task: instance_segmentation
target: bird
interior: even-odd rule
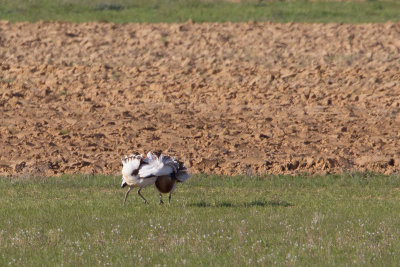
[[[121,187],[130,186],[125,196],[123,204],[124,206],[129,193],[133,187],[139,187],[138,193],[147,205],[148,202],[141,193],[141,189],[147,186],[154,184],[159,193],[160,199],[160,204],[163,204],[162,195],[164,193],[169,193],[169,204],[171,200],[171,194],[176,188],[176,183],[181,182],[185,182],[190,176],[185,165],[172,157],[164,155],[159,152],[156,153],[151,151],[147,153],[147,157],[137,154],[126,156],[121,160],[123,165],[122,174],[122,182]]]
[[[125,195],[123,205],[124,207],[127,198],[131,190],[135,187],[139,187],[137,192],[139,196],[143,199],[145,203],[148,203],[141,193],[142,188],[154,184],[157,178],[158,177],[141,178],[139,175],[139,171],[142,166],[147,164],[147,160],[143,158],[143,156],[139,154],[133,154],[121,159],[123,165],[122,172],[122,178],[121,189],[129,185],[129,188]]]
[[[156,176],[155,187],[159,192],[160,200],[160,204],[163,204],[162,195],[164,193],[169,193],[169,197],[168,199],[170,204],[171,198],[171,194],[176,188],[176,183],[183,182],[190,178],[190,176],[187,171],[187,169],[182,162],[177,161],[175,158],[158,153],[149,152],[147,155],[147,160],[148,164],[144,165],[139,171],[139,176],[144,178],[146,177],[150,178]]]

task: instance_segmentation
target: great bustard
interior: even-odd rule
[[[187,172],[186,168],[183,164],[172,157],[166,156],[162,154],[157,156],[155,153],[149,152],[146,159],[140,155],[131,155],[122,159],[123,168],[122,171],[122,182],[121,187],[130,186],[125,196],[123,204],[124,205],[129,194],[133,187],[139,187],[138,194],[147,204],[148,202],[141,193],[141,189],[153,183],[159,192],[160,198],[160,204],[163,204],[162,193],[169,193],[169,203],[171,199],[171,194],[176,188],[176,182],[185,182],[190,176]]]

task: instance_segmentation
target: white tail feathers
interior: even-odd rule
[[[175,172],[175,169],[173,165],[173,161],[163,155],[159,157],[158,157],[150,152],[147,155],[147,163],[149,164],[144,165],[139,171],[139,176],[142,177],[161,176],[165,175],[169,175]]]
[[[123,165],[122,174],[127,177],[132,175],[137,169],[136,175],[138,175],[138,178],[145,178],[162,176],[167,175],[169,176],[174,175],[179,182],[185,182],[190,176],[187,172],[185,166],[172,157],[166,156],[162,154],[158,156],[155,153],[149,152],[147,154],[147,158],[143,158],[142,155],[131,155],[121,159]]]
[[[123,176],[131,176],[133,172],[139,168],[141,160],[141,156],[139,155],[130,155],[129,157],[125,156],[125,158],[121,159],[123,166],[122,172]]]

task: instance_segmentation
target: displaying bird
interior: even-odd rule
[[[139,171],[139,176],[144,178],[147,177],[149,178],[154,176],[158,178],[155,182],[155,186],[159,192],[160,200],[160,204],[163,204],[162,193],[169,193],[169,202],[170,204],[171,196],[172,192],[176,189],[176,183],[181,182],[185,182],[190,176],[187,172],[186,168],[183,164],[172,157],[166,156],[162,154],[157,155],[154,153],[149,152],[147,155],[147,160],[148,164],[144,165]]]
[[[124,205],[129,194],[133,187],[139,187],[137,192],[139,196],[143,199],[145,203],[148,203],[141,193],[142,188],[154,184],[158,177],[141,178],[139,175],[139,171],[142,166],[147,164],[147,161],[140,155],[131,155],[121,159],[123,165],[122,172],[122,182],[121,187],[123,188],[129,185],[129,188],[125,196],[123,204]]]
[[[124,206],[129,193],[133,187],[139,187],[138,193],[143,200],[148,203],[146,199],[140,193],[141,189],[153,183],[159,192],[160,198],[160,204],[163,204],[162,193],[169,193],[169,203],[171,199],[171,194],[176,188],[176,183],[180,182],[184,182],[190,177],[185,166],[174,158],[158,153],[159,154],[149,152],[146,159],[140,155],[132,155],[123,159],[122,160],[123,167],[122,172],[122,182],[121,187],[129,186],[129,189],[126,194],[123,204]]]

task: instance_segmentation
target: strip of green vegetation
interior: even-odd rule
[[[174,266],[178,264],[196,266],[291,265],[314,266],[372,265],[395,266],[400,260],[400,176],[387,176],[367,174],[347,174],[316,177],[303,176],[225,177],[197,175],[184,184],[180,184],[170,204],[158,205],[158,195],[152,187],[141,191],[151,203],[146,206],[134,192],[129,196],[126,207],[121,207],[125,191],[119,188],[120,177],[95,176],[66,176],[58,178],[38,179],[0,178],[0,266],[14,265],[25,266],[76,266],[97,265],[128,266],[161,265]]]
[[[125,0],[114,1],[100,0],[18,0],[11,1],[7,0],[0,0],[0,19],[14,22],[23,21],[69,21],[73,22],[106,21],[118,23],[137,22],[147,22],[151,23],[164,22],[184,22],[191,19],[197,22],[224,22],[229,21],[233,22],[254,21],[292,22],[321,22],[362,23],[373,22],[400,21],[400,1],[383,1],[373,0],[362,2],[311,1],[302,0],[288,1],[250,1],[238,3],[234,3],[223,1],[187,0],[139,0],[135,1]]]

